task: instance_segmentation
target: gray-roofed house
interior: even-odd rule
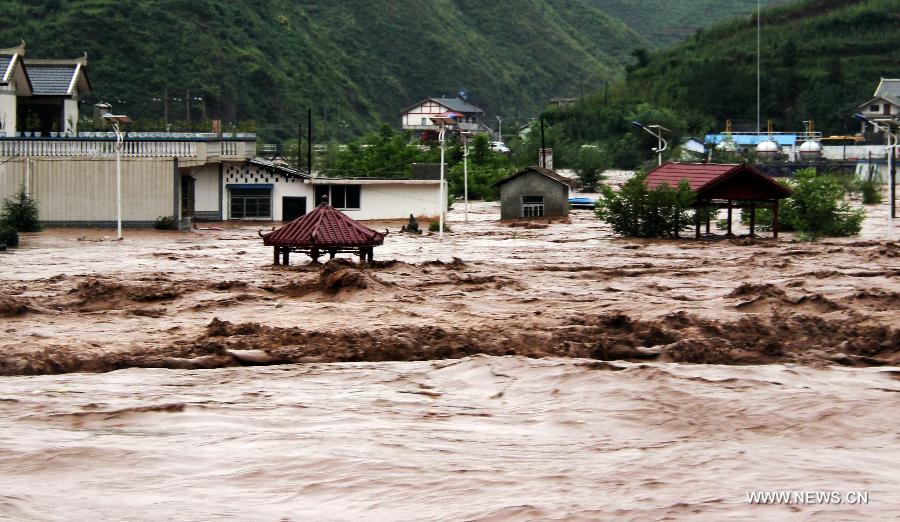
[[[460,130],[479,133],[491,131],[482,122],[484,115],[484,111],[459,98],[428,98],[406,108],[401,112],[403,129],[411,131],[418,138],[430,133],[435,133],[439,131],[439,126],[433,123],[431,118],[441,116],[451,112],[459,114],[458,125]]]
[[[26,44],[22,42],[18,47],[0,50],[0,131],[7,136],[15,136],[17,132],[37,132],[46,137],[53,132],[64,133],[77,131],[79,96],[90,92],[91,88],[86,72],[87,62],[86,57],[70,60],[38,60],[25,58]]]
[[[900,79],[892,79],[882,78],[874,94],[872,99],[863,104],[859,108],[859,112],[864,116],[872,120],[879,121],[892,121],[896,123],[900,118]]]
[[[571,186],[571,181],[552,170],[536,166],[530,166],[499,181],[494,185],[500,187],[501,195],[501,220],[544,218],[559,218],[567,216],[569,207],[568,203]]]

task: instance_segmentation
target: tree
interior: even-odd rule
[[[596,213],[599,219],[609,224],[617,234],[629,237],[678,237],[681,230],[689,228],[693,212],[691,208],[696,196],[686,181],[682,181],[676,189],[664,184],[652,190],[646,186],[646,172],[636,175],[626,182],[620,191],[614,192],[610,186],[603,186],[602,197],[598,200]]]
[[[36,232],[41,230],[41,226],[39,222],[39,213],[37,204],[25,191],[24,186],[19,193],[4,201],[0,213],[0,224],[4,224],[20,232]]]
[[[608,162],[604,153],[597,145],[583,145],[579,150],[576,161],[576,171],[583,190],[588,192],[592,192],[596,191],[598,182],[601,180],[603,172],[607,166]]]

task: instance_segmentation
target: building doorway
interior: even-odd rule
[[[181,218],[193,217],[195,206],[195,178],[189,175],[181,175]]]
[[[306,214],[307,204],[307,197],[282,197],[282,220],[286,222],[288,221],[292,221]]]

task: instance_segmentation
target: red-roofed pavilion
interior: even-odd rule
[[[760,208],[771,208],[773,212],[773,236],[778,238],[779,218],[779,200],[790,196],[792,191],[752,166],[745,163],[737,164],[675,163],[669,162],[649,172],[646,182],[649,189],[653,189],[666,184],[675,189],[683,179],[696,194],[695,209],[716,208],[728,208],[728,223],[727,234],[731,236],[732,208],[749,208],[751,212],[750,217],[750,236],[755,234],[755,209]],[[696,212],[696,236],[700,238],[701,220],[700,212]],[[710,234],[710,213],[706,215],[706,233]]]
[[[262,235],[265,246],[274,246],[274,263],[278,266],[280,256],[284,265],[288,265],[290,252],[306,253],[315,260],[327,252],[332,259],[338,253],[353,253],[358,255],[361,261],[372,261],[374,247],[383,244],[384,235],[360,224],[329,205],[326,197],[323,202],[311,212],[267,234]]]

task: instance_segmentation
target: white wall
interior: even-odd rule
[[[63,100],[63,121],[60,127],[64,132],[77,132],[77,125],[79,116],[78,107],[77,95],[73,98],[68,98]]]
[[[85,222],[114,221],[116,217],[115,192],[116,183],[115,160],[111,158],[98,159],[76,158],[31,158],[28,173],[30,195],[38,202],[40,221]],[[175,177],[173,161],[169,159],[122,159],[122,195],[123,221],[151,222],[162,216],[172,216],[175,191],[174,184]],[[16,158],[0,166],[0,200],[18,193],[25,180],[25,158]]]
[[[11,137],[15,136],[16,128],[16,118],[17,100],[15,88],[12,83],[8,86],[0,86],[0,132],[5,132],[7,137]]]
[[[211,212],[220,210],[219,195],[219,168],[218,164],[210,164],[192,169],[190,175],[195,178],[195,187],[194,210],[201,212]]]
[[[407,184],[395,183],[385,180],[384,184],[362,184],[360,191],[360,210],[343,210],[343,212],[355,220],[405,219],[411,214],[416,216],[435,217],[440,214],[441,204],[440,183],[422,184]]]
[[[882,159],[886,158],[886,153],[883,145],[852,145],[844,146],[837,145],[833,146],[823,146],[823,158],[831,160],[856,159],[867,159],[870,157],[874,159]]]

